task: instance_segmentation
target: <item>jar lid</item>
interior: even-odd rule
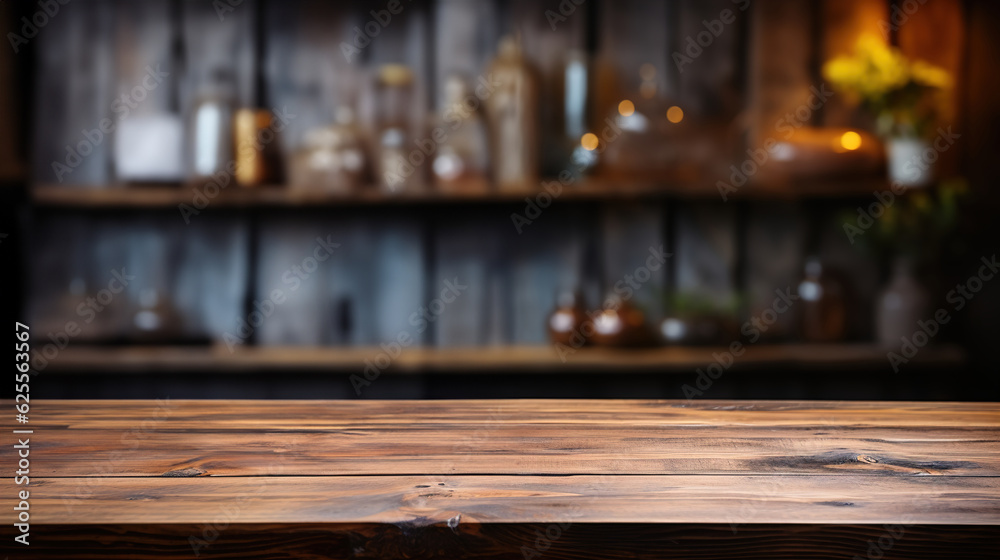
[[[413,74],[409,67],[401,64],[385,64],[380,67],[378,78],[380,84],[384,85],[397,87],[410,85],[413,81]]]

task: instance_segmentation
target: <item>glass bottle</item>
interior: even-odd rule
[[[491,131],[492,166],[496,185],[501,190],[524,190],[536,188],[539,183],[538,83],[516,40],[508,36],[501,40],[498,54],[487,71],[495,88],[486,99],[485,103]]]
[[[469,103],[469,99],[476,99],[465,81],[457,76],[450,76],[445,85],[446,103],[435,124],[437,129],[430,135],[434,138],[438,129],[447,134],[443,142],[437,144],[432,169],[436,186],[441,192],[482,192],[488,189],[488,169],[489,157],[485,124],[476,109],[476,105]]]
[[[228,165],[233,159],[232,124],[234,102],[231,76],[227,71],[219,69],[215,71],[194,105],[189,131],[188,176],[196,180],[210,177],[220,172],[225,173]]]
[[[385,192],[396,193],[418,190],[421,186],[419,169],[423,158],[415,165],[409,159],[415,148],[410,148],[410,126],[412,114],[412,105],[413,73],[407,66],[396,64],[387,64],[380,68],[376,85],[376,101],[378,136],[376,171],[376,182]],[[426,157],[418,150],[421,156]]]
[[[240,108],[235,111],[233,117],[233,136],[235,156],[235,175],[236,183],[245,188],[259,187],[269,183],[278,183],[282,178],[282,161],[277,139],[277,128],[274,124],[274,116],[270,110],[253,108]]]
[[[811,257],[806,261],[804,278],[797,289],[801,300],[801,330],[803,339],[808,342],[831,342],[843,339],[846,332],[846,310],[844,289],[841,283],[826,271],[818,257]]]
[[[139,291],[138,308],[132,318],[132,340],[146,342],[158,342],[175,340],[181,337],[182,323],[181,317],[170,301],[158,290],[154,288],[144,288]]]
[[[583,138],[589,132],[587,115],[590,100],[589,83],[590,70],[587,58],[583,52],[574,50],[567,54],[563,77],[563,94],[564,142],[566,151],[565,166],[574,176],[579,177],[597,164],[596,145],[589,144],[592,140]]]

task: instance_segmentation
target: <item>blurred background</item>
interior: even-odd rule
[[[0,3],[0,20],[8,45],[0,49],[0,250],[6,278],[5,314],[31,326],[33,386],[37,398],[439,398],[562,397],[996,400],[1000,394],[994,351],[1000,303],[996,266],[998,195],[995,182],[1000,6],[987,0],[561,0],[395,0],[364,2],[233,0],[43,0]]]

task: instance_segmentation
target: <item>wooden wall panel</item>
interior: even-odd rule
[[[862,252],[857,246],[852,246],[843,231],[842,222],[828,217],[823,223],[827,225],[821,231],[819,254],[825,266],[829,269],[847,278],[849,283],[847,287],[855,299],[850,303],[852,312],[848,314],[848,336],[856,339],[873,340],[875,335],[874,327],[877,299],[879,291],[884,288],[886,279],[882,274],[890,264],[881,262],[877,255]]]
[[[257,273],[257,299],[263,298],[274,290],[280,290],[287,298],[285,303],[280,304],[260,330],[259,342],[263,345],[316,345],[336,342],[343,343],[366,339],[371,327],[367,322],[370,305],[359,287],[370,271],[358,261],[357,254],[371,253],[371,240],[356,233],[366,233],[362,225],[355,222],[322,222],[315,220],[306,220],[286,218],[270,220],[261,226],[260,239],[260,258]],[[335,303],[343,299],[349,300],[353,326],[349,341],[336,339],[334,332],[336,308]],[[318,264],[314,273],[299,272],[305,259],[314,258],[313,253],[318,246],[317,238],[330,240],[341,245],[332,256]],[[344,273],[353,268],[353,274]]]
[[[688,37],[695,38],[707,30],[706,21],[715,26],[717,21],[722,23],[721,31],[696,59],[675,74],[677,80],[676,95],[677,104],[683,108],[688,116],[717,119],[733,118],[742,109],[742,100],[739,92],[741,67],[746,57],[744,48],[744,29],[749,27],[752,4],[745,0],[681,0],[675,9],[676,19],[671,52],[685,52]],[[720,19],[726,9],[730,12],[733,22],[727,24]],[[676,67],[675,61],[670,60],[671,71]],[[659,15],[654,11],[651,16],[655,18]]]
[[[328,125],[334,122],[337,108],[342,105],[355,109],[360,89],[365,83],[361,56],[352,56],[349,63],[341,47],[343,42],[351,43],[353,36],[351,25],[355,16],[349,5],[335,4],[313,0],[303,0],[296,2],[268,3],[267,29],[268,35],[267,71],[271,105],[278,107],[286,106],[296,116],[281,134],[286,152],[290,152],[300,145],[305,133],[310,129]],[[399,31],[390,24],[384,36]],[[388,40],[381,34],[374,41]]]
[[[691,202],[679,204],[677,215],[677,226],[676,253],[673,258],[677,260],[677,294],[705,297],[717,302],[730,302],[735,294],[734,278],[736,261],[736,217],[734,204]]]
[[[429,292],[440,294],[439,288],[435,293],[434,279],[428,279],[425,267],[424,240],[421,222],[415,219],[399,219],[387,224],[374,224],[371,228],[375,240],[371,257],[373,269],[371,274],[372,298],[371,314],[374,322],[373,333],[375,339],[373,343],[391,342],[404,333],[414,340],[413,345],[422,345],[427,339],[428,331],[421,332],[411,319],[411,315],[418,312],[422,306],[430,305],[427,300]]]
[[[175,31],[170,2],[131,2],[119,0],[114,4],[115,31],[113,57],[116,89],[114,93],[115,97],[130,94],[134,88],[142,85],[143,78],[147,75],[147,67],[158,68],[169,74],[164,80],[129,112],[129,116],[158,114],[170,111],[171,90],[179,91],[184,60],[173,60],[172,45]]]
[[[672,257],[668,258],[665,263],[653,265],[659,269],[650,271],[649,281],[641,282],[635,279],[637,269],[646,267],[648,258],[664,245],[662,209],[656,206],[635,204],[603,209],[601,229],[603,248],[603,281],[606,291],[592,307],[603,303],[608,294],[617,292],[620,297],[631,292],[630,303],[644,310],[651,325],[657,325],[663,316],[663,300],[666,290],[667,267],[673,266]],[[629,284],[626,276],[633,277],[634,288]],[[644,273],[639,273],[639,278],[644,277]]]
[[[169,261],[174,276],[171,291],[175,302],[186,320],[186,331],[191,334],[205,335],[220,340],[225,332],[232,332],[234,318],[243,313],[247,267],[247,237],[241,219],[214,217],[209,219],[178,227],[176,221],[171,221],[163,228],[171,232],[172,254],[176,260]]]
[[[73,158],[67,160],[67,146],[77,149],[80,142],[87,142],[81,131],[98,127],[101,119],[115,117],[111,107],[115,96],[113,55],[115,32],[114,2],[110,0],[97,0],[89,3],[73,3],[62,6],[59,17],[53,17],[35,39],[37,51],[37,90],[45,94],[38,97],[34,122],[36,127],[32,167],[34,179],[41,182],[63,182],[67,184],[101,184],[109,180],[109,158],[112,142],[106,137],[69,172],[58,178],[52,163],[76,162]]]
[[[73,320],[81,323],[82,331],[73,341],[114,339],[136,332],[131,323],[139,307],[139,295],[143,289],[155,289],[161,298],[167,299],[182,318],[180,335],[190,337],[207,335],[221,337],[226,331],[233,332],[235,320],[242,312],[245,271],[245,239],[229,219],[183,226],[172,214],[141,214],[112,221],[101,217],[55,213],[39,216],[31,227],[36,258],[30,261],[30,295],[29,316],[43,327],[39,330],[64,331],[66,321]],[[132,277],[127,286],[87,322],[91,313],[78,311],[78,306],[108,286],[117,273]]]
[[[399,220],[392,224],[372,224],[362,218],[338,218],[324,219],[316,217],[307,220],[287,218],[268,221],[262,228],[261,262],[258,271],[258,300],[279,288],[288,298],[262,328],[260,342],[265,345],[375,345],[395,340],[403,332],[413,337],[415,346],[422,344],[426,337],[410,322],[410,315],[426,305],[422,243],[419,224],[411,220]],[[319,263],[316,271],[305,278],[292,269],[311,257],[320,245],[317,239],[339,244],[330,258]]]
[[[428,294],[438,294],[444,286],[443,280],[458,281],[469,287],[438,315],[433,326],[437,345],[443,347],[484,345],[501,337],[503,331],[502,318],[497,316],[496,299],[503,294],[501,279],[505,272],[496,268],[500,253],[503,249],[501,238],[508,234],[501,228],[511,226],[505,223],[494,225],[474,217],[449,216],[448,220],[442,220],[435,224],[434,255],[434,269],[428,281]]]
[[[964,74],[965,60],[968,52],[963,3],[958,0],[940,0],[923,4],[910,14],[902,13],[905,20],[898,28],[899,47],[906,56],[925,61],[948,70],[955,84],[945,98],[942,125],[953,126],[955,132],[964,133],[959,128],[966,105],[960,102],[965,84],[961,78]],[[960,150],[949,150],[942,153],[936,164],[938,177],[950,177],[961,173],[959,157]],[[972,149],[973,144],[964,144],[963,149]]]
[[[577,290],[586,291],[588,279],[584,278],[584,260],[587,240],[592,236],[588,229],[592,227],[592,214],[581,208],[550,207],[544,214],[519,236],[512,226],[504,239],[513,246],[508,264],[509,271],[510,313],[508,342],[514,344],[544,344],[548,342],[547,325],[548,315],[556,307],[558,293]],[[596,290],[591,290],[587,304],[592,308],[600,304]]]
[[[757,146],[769,138],[784,139],[776,130],[777,123],[788,113],[809,100],[811,93],[809,87],[819,85],[811,64],[815,56],[814,37],[812,27],[814,4],[792,0],[763,0],[754,3],[749,42],[748,108],[750,108],[749,123],[750,127],[747,142],[750,146]]]
[[[225,69],[231,76],[236,103],[249,103],[252,74],[248,37],[252,28],[252,19],[254,8],[254,0],[247,0],[230,11],[217,11],[217,4],[186,0],[182,8],[184,31],[183,39],[186,53],[182,93],[182,105],[187,115],[201,90],[214,72]]]
[[[775,291],[790,288],[793,294],[798,292],[798,285],[803,276],[803,259],[808,249],[807,233],[810,223],[803,214],[805,210],[802,205],[793,203],[753,203],[749,207],[747,228],[745,233],[747,250],[746,309],[750,316],[759,316],[763,310],[771,307],[776,296]],[[774,327],[767,332],[768,338],[794,337],[798,330],[798,310],[794,306],[790,311],[779,315]]]
[[[53,219],[42,218],[33,221],[28,239],[34,248],[33,257],[28,260],[28,282],[29,298],[25,305],[28,319],[41,331],[53,332],[63,329],[66,321],[76,320],[75,307],[85,296],[90,269],[88,261],[82,257],[84,248],[91,244],[90,227],[84,216],[64,216]],[[83,277],[73,286],[75,294],[67,298],[62,297],[70,291],[74,276]],[[84,330],[83,335],[91,335],[89,328]]]

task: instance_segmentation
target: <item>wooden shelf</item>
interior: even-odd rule
[[[330,372],[360,372],[382,352],[380,348],[294,347],[239,348],[231,354],[225,346],[205,347],[109,347],[76,345],[63,350],[50,364],[45,372],[160,372],[207,371],[219,373],[235,373],[274,370]],[[725,352],[725,347],[675,347],[640,349],[608,349],[586,348],[567,356],[564,362],[553,346],[524,346],[448,349],[426,348],[406,348],[384,371],[390,373],[418,373],[428,371],[444,373],[512,373],[516,372],[589,373],[691,373],[716,361],[713,355]],[[884,368],[887,373],[892,373],[883,348],[869,344],[788,344],[750,346],[735,362],[734,368],[739,369],[747,366],[797,368],[861,367]],[[965,353],[957,346],[946,345],[922,349],[906,366],[959,365],[965,361]]]
[[[340,194],[275,185],[252,188],[243,188],[231,185],[209,201],[208,207],[281,207],[475,204],[523,203],[525,197],[532,197],[544,191],[537,184],[521,190],[460,193],[443,193],[430,189],[421,192],[392,194],[380,191],[375,187],[367,187],[356,193]],[[103,208],[174,208],[181,204],[193,205],[194,189],[203,190],[203,184],[143,186],[107,185],[35,185],[31,190],[31,198],[36,205],[54,207]],[[579,183],[565,186],[557,198],[561,201],[598,201],[658,200],[673,197],[680,198],[722,200],[712,181],[641,182],[592,179]],[[729,195],[730,199],[762,199],[841,198],[870,195],[873,190],[888,188],[883,180],[870,179],[804,180],[794,184],[768,185],[762,184],[748,185]]]

